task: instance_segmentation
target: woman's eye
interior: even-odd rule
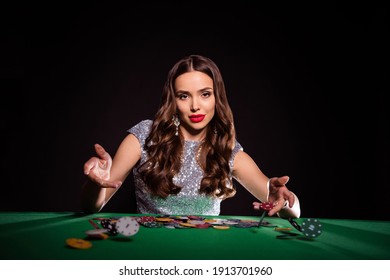
[[[177,97],[180,99],[186,99],[188,96],[184,94],[182,94]]]

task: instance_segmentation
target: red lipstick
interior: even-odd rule
[[[189,116],[189,117],[191,121],[191,122],[196,123],[201,122],[205,117],[205,115],[201,114],[196,114]]]

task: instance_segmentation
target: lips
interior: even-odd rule
[[[188,118],[190,118],[191,122],[196,123],[201,122],[205,117],[205,115],[192,115]]]

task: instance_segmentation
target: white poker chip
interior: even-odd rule
[[[126,236],[131,236],[136,234],[139,230],[139,224],[136,219],[137,218],[131,217],[122,217],[118,219],[115,226],[118,232],[119,233]]]
[[[226,223],[224,222],[228,222],[228,219],[216,218],[218,219],[214,219],[214,221],[210,223],[213,225],[220,225]]]
[[[207,223],[201,220],[189,220],[188,223],[190,224],[197,225],[201,225]]]
[[[226,225],[236,225],[239,223],[236,221],[226,220],[228,221],[224,221],[223,224]]]

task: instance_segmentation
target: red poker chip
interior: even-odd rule
[[[271,210],[274,206],[275,205],[271,202],[262,202],[264,203],[260,203],[260,208],[263,210],[267,211]]]

